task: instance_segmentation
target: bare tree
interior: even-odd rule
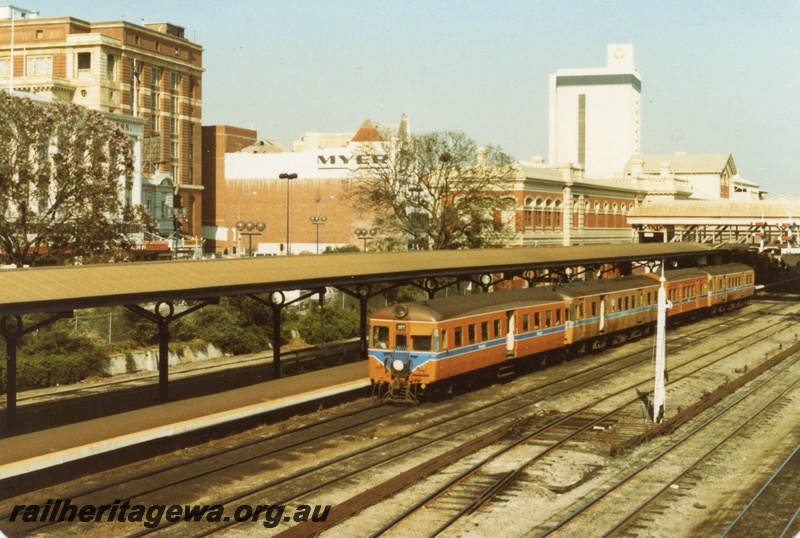
[[[153,226],[154,222],[141,207],[125,207],[122,189],[130,189],[133,168],[131,141],[119,128],[96,111],[65,103],[39,103],[0,91],[0,258],[6,263],[38,265],[66,262],[78,258],[87,261],[101,261],[133,247],[130,232]]]
[[[475,142],[463,133],[446,131],[418,135],[382,143],[362,144],[355,158],[359,166],[352,173],[347,186],[347,196],[357,208],[372,215],[373,225],[379,229],[382,236],[391,236],[411,249],[451,249],[501,246],[512,232],[502,216],[516,207],[510,192],[518,172],[513,159],[497,147],[478,148]]]

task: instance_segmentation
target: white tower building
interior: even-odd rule
[[[549,161],[551,165],[571,163],[583,165],[587,177],[606,178],[621,174],[630,156],[640,152],[641,77],[634,64],[632,44],[609,44],[607,55],[607,68],[557,70],[549,79]]]

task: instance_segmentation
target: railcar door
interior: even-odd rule
[[[606,328],[606,296],[604,295],[600,297],[599,305],[600,304],[599,311],[600,309],[599,316],[599,320],[598,331],[601,333],[605,332]]]
[[[582,339],[586,336],[585,331],[586,327],[584,323],[584,312],[585,298],[576,298],[570,306],[570,319],[573,323],[573,327],[572,342]]]
[[[515,319],[516,317],[514,311],[510,310],[506,312],[507,318],[506,348],[506,357],[511,357],[515,356]]]

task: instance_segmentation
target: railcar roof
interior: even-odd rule
[[[703,270],[707,272],[712,275],[717,275],[729,273],[742,272],[751,272],[754,270],[749,266],[744,264],[736,263],[732,263],[730,264],[704,267]]]
[[[577,298],[594,295],[623,291],[651,286],[658,286],[657,282],[648,277],[640,276],[627,276],[618,278],[596,280],[580,282],[573,282],[556,288],[556,292],[568,298]]]
[[[406,303],[409,309],[409,317],[417,320],[424,318],[434,321],[440,321],[501,310],[513,309],[523,306],[558,303],[562,301],[562,297],[547,287],[536,287],[523,289],[471,294],[467,295],[438,298],[412,303]],[[377,311],[372,315],[373,319],[397,319],[394,315],[394,305]]]

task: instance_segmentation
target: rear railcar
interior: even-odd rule
[[[669,318],[678,319],[692,316],[703,311],[709,307],[709,292],[708,273],[702,268],[669,269],[664,274],[667,297],[670,304],[667,314]],[[659,281],[662,274],[656,273],[648,273],[644,275]]]
[[[753,268],[744,264],[732,263],[716,266],[710,266],[703,269],[708,273],[709,287],[709,306],[714,312],[738,308],[747,304],[755,293],[755,274]]]

